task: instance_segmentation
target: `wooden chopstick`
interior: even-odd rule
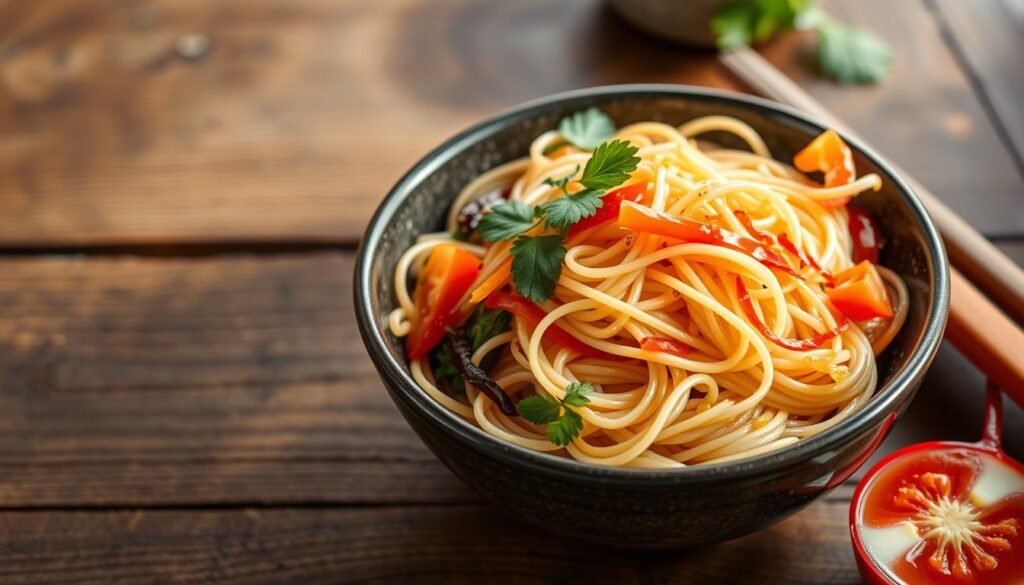
[[[943,237],[952,263],[958,268],[951,268],[951,302],[946,337],[977,367],[1024,408],[1024,332],[971,282],[977,283],[1011,315],[1019,321],[1024,322],[1024,272],[929,191],[901,170],[896,171],[909,183],[925,206]],[[801,110],[846,134],[856,136],[843,122],[755,51],[748,48],[741,48],[721,55],[721,60],[727,68],[760,95]]]
[[[1019,323],[1024,323],[1024,271],[927,189],[893,164],[898,174],[908,182],[928,210],[933,221],[943,237],[951,262],[990,297],[1007,313]],[[721,60],[727,68],[760,95],[803,111],[848,135],[859,138],[857,134],[826,108],[754,50],[747,48],[741,48],[722,55]]]

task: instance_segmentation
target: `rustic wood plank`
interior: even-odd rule
[[[6,2],[0,29],[0,196],[0,246],[47,246],[255,241],[352,242],[361,236],[368,218],[387,190],[417,158],[462,128],[513,104],[555,92],[608,83],[655,81],[727,86],[732,82],[709,54],[691,54],[643,36],[608,14],[598,0],[552,3],[539,0],[511,3],[464,0],[425,4],[411,0],[368,2],[325,0],[155,0],[65,0],[50,2]],[[210,40],[209,50],[194,58],[182,57],[178,42],[197,44],[192,34]]]
[[[637,554],[599,548],[537,530],[491,508],[471,506],[358,509],[295,509],[208,511],[0,512],[0,580],[7,584],[82,583],[124,584],[167,583],[438,583],[596,583],[635,584],[679,582],[705,584],[727,582],[738,584],[859,584],[847,527],[847,502],[841,499],[820,502],[775,527],[723,544],[679,552]]]
[[[478,498],[433,458],[390,403],[356,333],[350,297],[352,265],[350,252],[263,257],[232,256],[190,259],[37,257],[0,259],[0,468],[0,508],[213,505],[453,503],[478,502]],[[942,438],[973,440],[980,427],[983,380],[955,351],[947,349],[936,363],[911,411],[899,422],[877,457],[915,441]],[[1007,448],[1015,455],[1024,453],[1024,413],[1007,407]]]
[[[979,91],[983,93],[1004,131],[1008,146],[1014,149],[1018,165],[1024,165],[1024,71],[1019,59],[1024,53],[1024,3],[1010,4],[1015,0],[976,0],[969,3],[953,0],[933,0],[943,26],[952,38],[952,44],[966,62],[975,78]]]
[[[121,258],[108,259],[40,258],[0,260],[0,413],[0,506],[120,505],[233,502],[294,502],[327,501],[351,503],[477,501],[429,453],[393,408],[357,336],[351,302],[352,255],[346,252],[276,257],[221,257],[185,260]]]
[[[789,34],[763,49],[765,56],[860,133],[884,155],[890,157],[986,235],[1021,235],[1024,228],[1024,206],[1020,195],[1024,190],[1024,180],[985,112],[968,78],[958,65],[926,0],[866,0],[857,2],[825,2],[826,9],[838,19],[870,29],[892,45],[894,53],[893,69],[888,79],[878,85],[866,87],[840,86],[814,75],[812,63],[817,40],[810,34]]]

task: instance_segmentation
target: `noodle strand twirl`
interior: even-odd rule
[[[574,115],[571,125],[540,135],[531,146],[528,157],[497,167],[469,183],[455,199],[443,233],[425,235],[401,257],[394,276],[399,307],[388,318],[392,334],[406,339],[413,378],[433,399],[495,437],[529,449],[558,453],[586,463],[654,468],[734,460],[783,448],[835,425],[870,401],[879,379],[875,360],[905,321],[909,295],[899,276],[877,264],[879,235],[869,214],[845,206],[857,193],[882,187],[878,175],[856,176],[850,149],[831,130],[820,136],[794,158],[795,168],[774,160],[757,132],[738,120],[720,115],[698,119],[678,127],[652,122],[633,124],[596,140],[578,133],[588,123],[613,131],[609,120],[594,109]],[[711,131],[734,133],[751,151],[725,149],[697,141],[696,136]],[[810,179],[808,172],[822,172],[823,184]],[[850,233],[851,213],[861,230]]]

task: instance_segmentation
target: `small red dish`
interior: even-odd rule
[[[1024,585],[1024,465],[1005,454],[1001,448],[1002,421],[1001,392],[990,385],[987,394],[983,439],[977,443],[936,441],[913,445],[884,458],[868,472],[854,493],[850,513],[852,539],[860,570],[866,583],[892,585]]]

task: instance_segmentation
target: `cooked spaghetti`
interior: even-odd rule
[[[877,264],[880,236],[870,215],[845,203],[860,193],[882,187],[875,173],[856,178],[850,149],[829,130],[795,157],[796,168],[773,159],[762,138],[744,122],[721,115],[696,119],[678,127],[647,121],[616,130],[602,113],[588,109],[535,139],[527,157],[488,171],[464,187],[451,206],[444,232],[423,235],[400,259],[394,277],[399,307],[388,317],[392,334],[406,338],[411,374],[423,391],[449,410],[505,442],[602,466],[677,467],[745,458],[787,447],[836,425],[870,401],[878,383],[876,357],[896,335],[907,315],[908,293],[899,276]],[[750,149],[734,150],[697,140],[712,130],[737,135]]]

